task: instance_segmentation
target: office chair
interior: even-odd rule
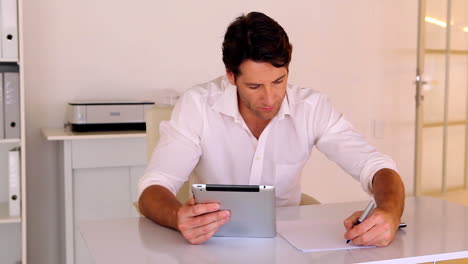
[[[172,110],[172,107],[153,107],[146,111],[146,128],[147,150],[147,156],[149,161],[160,136],[159,131],[159,125],[161,121],[170,119]],[[190,184],[191,186],[190,180],[192,177],[190,176],[188,182],[187,180],[179,190],[176,196],[181,203],[185,203],[187,199],[191,198]],[[320,204],[320,202],[312,197],[304,193],[301,193],[301,200],[300,205],[305,205]]]

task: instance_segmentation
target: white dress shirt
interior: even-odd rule
[[[354,130],[350,123],[344,119],[343,115],[334,110],[325,96],[309,88],[288,84],[286,94],[278,114],[271,120],[258,139],[254,137],[241,116],[238,107],[236,87],[230,84],[225,75],[212,81],[192,88],[184,94],[174,108],[170,121],[163,121],[160,126],[160,139],[145,172],[138,185],[139,196],[150,185],[161,185],[175,194],[194,169],[193,183],[230,184],[275,185],[277,206],[299,205],[301,195],[301,172],[309,158],[314,146],[360,182],[362,187],[366,192],[371,193],[373,175],[382,168],[396,169],[395,163],[387,156],[379,152]],[[308,177],[327,177],[318,172],[314,175],[304,175]]]

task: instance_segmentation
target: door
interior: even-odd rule
[[[467,134],[468,94],[468,0],[420,0],[419,11],[418,55],[416,85],[416,133],[415,186],[414,191],[415,195],[442,193],[447,191],[466,188],[468,180],[468,170],[466,164],[468,148]]]

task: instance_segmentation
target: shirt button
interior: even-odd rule
[[[260,160],[260,156],[259,158],[257,155],[256,160]]]

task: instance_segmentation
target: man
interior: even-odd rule
[[[211,238],[218,228],[230,220],[229,211],[219,211],[219,204],[195,204],[192,197],[182,206],[174,195],[194,170],[194,183],[242,184],[276,185],[276,206],[298,205],[300,201],[300,176],[314,146],[359,181],[366,192],[373,194],[378,206],[363,223],[353,227],[362,212],[357,212],[344,221],[346,231],[343,237],[358,245],[386,246],[394,239],[404,207],[404,187],[393,162],[390,158],[378,152],[363,139],[341,115],[334,110],[327,99],[318,92],[287,83],[292,50],[287,34],[277,22],[262,13],[254,12],[237,18],[228,28],[223,43],[223,59],[226,69],[226,75],[187,91],[174,108],[170,121],[161,123],[160,130],[161,138],[145,173],[139,183],[139,204],[141,212],[156,223],[179,230],[191,244],[200,244]]]

